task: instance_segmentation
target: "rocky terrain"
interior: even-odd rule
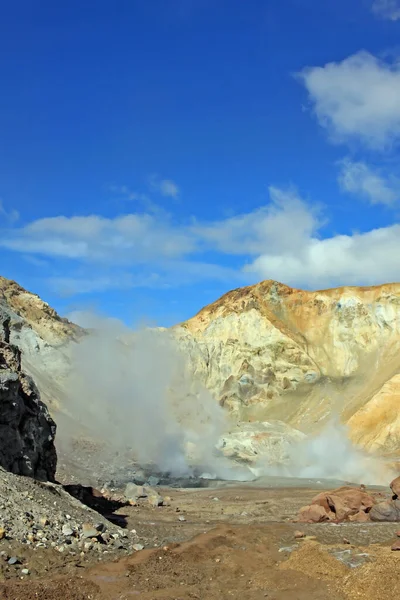
[[[94,440],[73,438],[66,452],[62,446],[57,466],[55,418],[69,418],[72,433],[77,431],[78,416],[73,413],[69,388],[72,355],[89,333],[59,317],[48,305],[13,282],[0,278],[0,596],[7,600],[55,599],[82,600],[175,599],[324,600],[382,600],[400,593],[399,563],[400,559],[400,477],[382,487],[345,484],[341,481],[267,476],[245,483],[191,477],[171,479],[167,474],[151,475],[154,464],[138,466],[130,454],[107,454],[112,449],[100,435]],[[195,379],[205,385],[229,416],[226,431],[221,433],[217,450],[234,462],[257,464],[260,457],[279,464],[283,457],[304,461],[298,446],[317,432],[324,438],[326,424],[336,415],[348,426],[352,439],[370,451],[393,460],[398,456],[399,305],[400,285],[304,292],[271,282],[233,291],[172,331]],[[101,491],[87,485],[89,480],[99,481],[93,468],[103,462],[116,476]],[[350,442],[334,439],[343,464],[354,459]],[[311,462],[321,454],[321,446],[315,445]],[[150,428],[144,435],[156,437],[160,431]],[[130,336],[124,337],[123,344],[131,344]],[[202,398],[192,395],[191,403]]]
[[[351,439],[366,449],[385,454],[398,455],[400,447],[400,424],[398,406],[400,375],[400,283],[362,288],[350,287],[311,292],[294,289],[273,281],[265,281],[256,285],[231,291],[184,323],[174,328],[174,333],[190,362],[193,373],[200,378],[221,404],[234,414],[239,421],[281,421],[305,433],[318,431],[334,416],[340,416],[342,422],[348,424]]]
[[[261,456],[266,463],[284,463],[290,460],[291,450],[299,441],[322,431],[333,418],[348,426],[346,434],[360,447],[394,461],[400,458],[400,420],[398,406],[400,375],[400,283],[364,288],[341,288],[312,292],[297,290],[273,281],[266,281],[256,285],[231,291],[187,321],[168,330],[175,340],[194,378],[207,388],[229,416],[226,429],[220,441],[220,448],[229,458],[256,464]],[[34,379],[46,404],[58,422],[60,413],[70,419],[72,431],[76,415],[70,410],[68,393],[71,352],[85,334],[84,330],[62,318],[37,296],[26,291],[16,283],[0,277],[0,298],[11,319],[10,338],[22,351],[22,366]]]

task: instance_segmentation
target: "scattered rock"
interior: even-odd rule
[[[63,535],[68,536],[72,536],[74,532],[73,531],[69,525],[63,525],[62,530]]]
[[[400,521],[400,500],[394,500],[386,502],[381,502],[377,504],[371,509],[370,514],[370,520],[377,522],[393,522]]]
[[[142,485],[138,485],[134,483],[128,483],[125,489],[124,496],[127,501],[132,502],[130,501],[136,502],[139,498],[143,498],[147,497],[147,492],[145,489]]]
[[[295,539],[301,539],[305,538],[306,534],[304,532],[300,531],[296,531],[294,535]]]
[[[82,532],[81,537],[85,539],[90,538],[95,538],[99,536],[99,533],[95,527],[85,522],[82,526]]]
[[[345,486],[329,492],[323,492],[319,494],[312,500],[312,505],[300,509],[299,518],[299,522],[312,522],[316,523],[326,521],[340,521],[349,520],[358,515],[354,520],[359,521],[369,520],[368,514],[371,510],[375,502],[373,498],[361,488],[353,488],[349,486]],[[361,514],[364,513],[365,517]]]
[[[25,568],[21,570],[21,574],[25,576],[29,575],[30,573],[29,569]]]
[[[329,516],[323,506],[317,505],[310,505],[302,508],[299,513],[298,522],[309,523],[317,523],[327,521],[329,520]]]
[[[142,544],[136,543],[138,544],[135,544],[131,547],[136,551],[140,551],[144,549],[144,546]]]
[[[400,551],[400,540],[396,540],[392,546],[391,549],[393,551]]]
[[[390,487],[393,493],[393,499],[397,499],[400,495],[400,476],[396,478],[390,483]]]
[[[186,521],[186,518],[182,515],[178,517],[178,520],[182,522]]]
[[[361,511],[353,515],[351,515],[348,517],[349,521],[354,522],[366,522],[370,520],[370,514],[363,511]]]
[[[7,561],[9,565],[15,565],[20,564],[20,560],[15,556],[11,557]]]
[[[158,493],[154,492],[152,494],[148,496],[148,501],[151,506],[156,507],[162,506],[164,501],[163,500],[163,499]]]

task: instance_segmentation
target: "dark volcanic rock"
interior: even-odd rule
[[[50,415],[46,406],[40,399],[39,391],[31,378],[21,370],[21,359],[20,350],[15,346],[9,343],[10,320],[6,308],[0,304],[0,464],[3,468],[16,474],[29,476],[41,480],[54,481],[55,477],[57,458],[54,442],[56,426]]]

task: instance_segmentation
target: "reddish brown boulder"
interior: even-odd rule
[[[397,499],[400,495],[400,476],[396,478],[390,483],[390,487],[393,493],[394,498]]]
[[[298,521],[306,523],[317,523],[326,521],[330,520],[328,514],[322,506],[316,504],[312,505],[306,506],[300,509]]]
[[[329,520],[332,521],[342,521],[346,519],[363,522],[369,520],[368,513],[374,505],[374,501],[373,497],[366,493],[365,488],[353,488],[349,486],[345,486],[329,492],[323,492],[314,497],[310,506],[305,507],[300,511],[299,518],[300,522],[320,522]]]
[[[353,488],[349,486],[345,486],[329,492],[324,492],[319,494],[312,500],[312,504],[317,504],[324,507],[327,512],[334,512],[336,520],[343,520],[362,511],[368,513],[374,504],[374,499],[361,488]]]
[[[400,551],[400,540],[396,540],[394,544],[392,545],[391,550],[394,551]]]
[[[350,515],[349,517],[349,521],[356,522],[366,522],[370,520],[370,514],[363,511],[360,511],[354,515]]]

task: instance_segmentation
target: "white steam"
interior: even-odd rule
[[[167,330],[153,329],[130,330],[116,319],[104,319],[91,315],[73,314],[73,320],[92,330],[79,343],[72,345],[72,367],[68,383],[68,409],[72,420],[59,419],[58,440],[64,446],[74,438],[87,438],[99,444],[99,452],[92,452],[93,468],[119,454],[119,463],[147,465],[173,476],[185,476],[203,471],[222,479],[240,480],[253,479],[254,475],[305,478],[332,479],[371,484],[387,484],[393,474],[382,459],[370,455],[355,447],[348,438],[346,428],[337,421],[330,422],[316,435],[297,441],[303,435],[287,426],[275,429],[267,423],[260,423],[260,435],[257,437],[257,423],[252,423],[254,431],[245,432],[229,442],[233,446],[232,459],[223,457],[221,440],[232,427],[227,413],[201,384],[192,377],[186,363],[186,357],[181,354],[172,336]],[[339,414],[347,399],[344,395],[327,388],[320,393],[329,394],[333,411]],[[242,462],[242,468],[234,462],[234,458]]]
[[[361,448],[354,445],[348,437],[347,427],[337,419],[333,419],[317,434],[308,437],[296,443],[287,446],[286,455],[281,465],[266,465],[262,460],[258,462],[256,471],[258,475],[271,475],[285,477],[292,477],[312,479],[328,479],[345,481],[351,483],[362,483],[370,485],[386,485],[395,475],[391,467],[383,458],[369,454]]]
[[[175,476],[190,475],[193,471],[193,465],[218,477],[228,476],[235,478],[228,461],[216,455],[216,443],[227,426],[226,414],[209,392],[192,380],[186,367],[185,360],[178,350],[170,334],[166,330],[144,329],[134,332],[128,329],[119,321],[86,316],[83,323],[93,329],[73,350],[71,375],[68,382],[69,410],[75,421],[79,419],[83,434],[106,445],[109,449],[123,453],[130,452],[133,459],[142,465],[149,465]],[[60,434],[64,431],[61,423]]]

